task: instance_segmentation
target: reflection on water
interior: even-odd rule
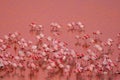
[[[2,76],[0,76],[0,80],[10,80],[8,79],[17,80],[42,80],[40,79],[45,80],[74,80],[72,79],[77,80],[119,80],[120,74],[119,73],[117,74],[99,74],[91,73],[93,74],[89,73],[88,74],[84,73],[78,74],[75,76],[75,75],[70,78],[69,78],[62,76],[58,75],[60,74],[53,76],[55,77],[46,78],[45,76],[47,76],[43,71],[42,73],[46,75],[44,76],[39,76],[41,75],[41,73],[42,69],[41,71],[34,75],[35,76],[30,76],[26,74],[21,75],[20,73],[15,73],[17,74],[12,75],[9,73],[5,74]]]

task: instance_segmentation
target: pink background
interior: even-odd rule
[[[23,37],[29,38],[31,37],[28,33],[29,28],[28,25],[32,22],[34,22],[38,24],[42,24],[47,28],[50,23],[53,22],[57,22],[63,25],[67,24],[68,22],[77,21],[81,21],[86,27],[87,32],[91,33],[92,32],[98,30],[102,31],[104,35],[103,36],[104,39],[108,39],[106,38],[111,37],[113,38],[116,34],[120,32],[120,0],[1,0],[0,3],[0,36],[1,38],[4,34],[8,34],[9,32],[13,32],[17,31],[21,33],[22,33]],[[67,36],[68,35],[63,35],[64,37],[64,39],[66,39],[65,36]]]

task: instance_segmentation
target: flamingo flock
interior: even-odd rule
[[[99,31],[93,32],[92,34],[88,34],[86,33],[84,25],[80,22],[72,22],[67,24],[67,30],[65,30],[68,34],[71,33],[76,35],[72,36],[75,40],[75,42],[72,42],[74,46],[80,49],[80,51],[79,52],[74,49],[70,48],[69,47],[69,43],[57,39],[58,36],[61,36],[62,33],[61,30],[63,26],[57,23],[51,23],[50,26],[50,31],[51,35],[46,36],[45,32],[44,31],[45,27],[42,25],[38,25],[34,23],[29,24],[30,28],[30,33],[35,37],[36,41],[25,40],[20,33],[16,32],[14,33],[10,33],[2,38],[0,38],[0,80],[4,80],[6,77],[10,77],[14,78],[15,76],[19,77],[20,80],[25,80],[23,79],[27,76],[24,75],[27,74],[29,78],[29,80],[41,80],[39,79],[35,79],[36,75],[38,76],[41,74],[38,74],[41,68],[47,75],[45,79],[46,80],[53,80],[53,79],[57,74],[60,78],[55,80],[73,80],[71,76],[75,74],[76,80],[120,80],[115,76],[120,76],[120,70],[119,66],[120,60],[120,33],[117,34],[114,40],[112,38],[108,38],[105,42],[101,38],[102,33]],[[113,57],[114,55],[115,54],[118,56]]]

